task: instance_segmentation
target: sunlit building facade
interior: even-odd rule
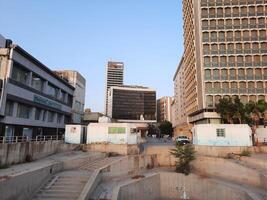
[[[184,46],[183,69],[181,69],[183,74],[183,82],[177,84],[183,84],[184,100],[185,102],[184,107],[189,123],[219,123],[219,118],[214,112],[215,104],[223,97],[239,97],[243,103],[263,99],[267,100],[267,47],[266,32],[267,0],[183,0],[184,34]]]

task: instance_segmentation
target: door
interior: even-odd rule
[[[14,127],[9,125],[6,125],[5,128],[5,133],[6,141],[7,143],[11,143],[14,138]]]

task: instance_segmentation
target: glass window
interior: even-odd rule
[[[32,77],[32,84],[31,82],[32,87],[40,91],[44,90],[43,89],[44,84],[44,80],[38,76],[33,74]]]
[[[29,119],[31,110],[31,107],[23,104],[18,104],[17,117],[22,118]]]
[[[35,120],[40,120],[41,118],[41,109],[37,108],[36,107],[35,116]]]
[[[55,114],[53,112],[49,111],[48,114],[48,122],[53,122],[54,120],[54,116]]]
[[[28,83],[29,75],[30,74],[29,71],[26,70],[20,67],[16,64],[14,63],[11,77],[13,77],[11,78],[21,83],[26,84]]]
[[[46,121],[46,119],[47,111],[45,109],[43,112],[43,119],[41,120]]]
[[[63,115],[58,113],[57,116],[57,122],[59,125],[62,121]]]
[[[48,91],[47,89],[48,95],[49,95],[53,97],[57,98],[59,93],[59,89],[50,84],[48,84]]]
[[[217,138],[218,137],[225,137],[225,129],[216,129]]]
[[[5,110],[5,115],[9,116],[13,116],[13,112],[14,102],[7,100]]]

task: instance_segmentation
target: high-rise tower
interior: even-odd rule
[[[227,97],[239,97],[243,103],[263,99],[267,100],[267,42],[266,38],[267,14],[267,0],[183,0],[184,36],[184,51],[182,67],[179,68],[177,74],[183,75],[183,82],[177,82],[185,85],[182,87],[183,101],[182,106],[184,106],[187,119],[191,123],[211,123],[218,118],[213,111],[220,98]]]
[[[121,86],[123,85],[124,63],[122,62],[118,62],[108,61],[107,67],[106,70],[106,80],[105,97],[105,113],[107,116],[108,110],[108,92],[110,88],[110,87],[115,86]]]

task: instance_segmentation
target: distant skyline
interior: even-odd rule
[[[161,1],[145,0],[147,1],[137,0],[133,1],[117,0],[83,0],[77,1],[63,0],[51,1],[53,0],[39,1],[29,0],[25,1],[13,0],[0,0],[0,32],[4,37],[12,39],[14,43],[18,44],[52,70],[67,69],[79,71],[86,79],[87,83],[86,96],[86,108],[90,108],[94,111],[104,112],[105,88],[105,69],[106,65],[109,60],[125,62],[124,83],[128,85],[141,85],[153,88],[157,90],[157,97],[168,96],[173,95],[173,84],[172,79],[183,52],[183,40],[182,1],[175,0]]]

